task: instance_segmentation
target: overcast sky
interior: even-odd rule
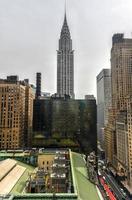
[[[43,91],[54,93],[56,92],[57,62],[56,50],[58,49],[58,41],[64,17],[64,10],[65,0],[0,0],[0,78],[4,78],[8,75],[19,74],[20,79],[29,78],[31,83],[35,83],[35,72],[42,72],[42,85]],[[75,75],[75,94],[77,98],[83,98],[85,94],[92,94],[96,95],[96,75],[104,68],[110,68],[110,60],[111,38],[114,33],[123,32],[126,37],[131,37],[132,29],[132,0],[67,0],[67,17],[73,43],[73,48],[75,51],[74,65]]]

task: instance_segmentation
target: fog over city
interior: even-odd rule
[[[56,93],[57,65],[57,55],[56,51],[58,48],[58,41],[64,18],[65,4],[65,0],[0,0],[0,78],[4,78],[8,75],[19,74],[20,79],[29,78],[31,83],[35,83],[35,72],[42,72],[42,88],[44,92]],[[85,94],[92,94],[96,95],[96,76],[102,68],[110,68],[110,60],[111,38],[114,33],[124,33],[126,37],[132,37],[132,1],[130,0],[85,0],[67,0],[66,5],[68,23],[73,43],[73,49],[75,50],[74,67],[75,74],[74,77],[76,98],[83,98]]]

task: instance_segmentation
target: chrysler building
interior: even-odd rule
[[[59,42],[59,49],[57,52],[57,94],[61,96],[68,95],[72,98],[74,98],[74,52],[72,48],[72,42],[69,29],[67,22],[66,13],[65,13],[63,25],[61,31]]]

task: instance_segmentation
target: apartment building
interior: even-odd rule
[[[33,101],[34,96],[33,91],[27,81],[19,81],[17,76],[10,76],[5,79],[0,80],[0,148],[3,149],[15,149],[23,147],[28,146],[30,142],[30,138],[32,126]]]

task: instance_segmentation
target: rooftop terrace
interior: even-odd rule
[[[19,199],[26,200],[35,200],[33,199],[40,200],[50,200],[54,199],[59,200],[63,199],[64,200],[98,200],[100,199],[97,192],[96,186],[90,182],[88,178],[87,169],[85,164],[85,160],[84,160],[82,155],[78,153],[72,152],[70,150],[70,157],[71,165],[72,177],[73,181],[74,193],[50,193],[36,194],[38,193],[32,194],[25,194],[24,191],[25,184],[28,176],[28,173],[34,171],[34,167],[31,166],[23,163],[24,162],[17,161],[18,164],[26,168],[25,172],[23,174],[17,182],[11,191],[10,194],[2,198],[4,199],[13,200],[21,200]],[[9,158],[10,157],[10,153],[7,153],[6,154],[7,158],[9,154]],[[2,156],[4,156],[3,154],[2,152]]]

